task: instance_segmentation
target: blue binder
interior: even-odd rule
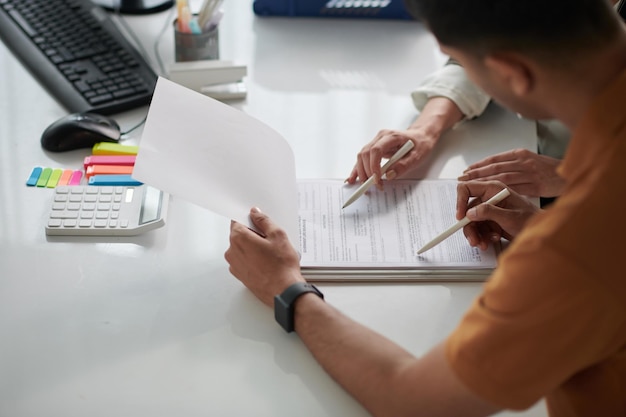
[[[254,0],[253,5],[254,14],[261,16],[326,17],[351,18],[365,18],[398,19],[411,20],[414,18],[406,11],[403,0],[282,0]]]

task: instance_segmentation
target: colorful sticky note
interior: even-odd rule
[[[100,186],[104,185],[111,186],[138,186],[143,184],[138,181],[133,179],[130,175],[94,175],[89,178],[88,183],[89,185]]]
[[[82,176],[82,171],[78,170],[77,170],[73,172],[68,183],[68,185],[80,185],[80,183]]]
[[[91,152],[95,155],[136,155],[138,152],[138,146],[126,145],[117,144],[117,143],[102,142],[94,145]]]
[[[57,186],[63,186],[68,185],[68,184],[73,172],[73,170],[67,169],[65,170],[64,170],[57,184]]]
[[[51,174],[49,179],[46,185],[47,188],[55,188],[62,174],[63,170],[61,169],[54,169]]]
[[[132,174],[133,166],[104,165],[92,165],[87,167],[85,174],[87,178],[89,178],[94,175],[128,175]]]
[[[29,178],[26,183],[27,186],[34,186],[36,185],[41,174],[43,169],[40,167],[34,167],[32,171]]]
[[[37,187],[44,187],[46,186],[52,172],[52,168],[44,168],[42,171],[36,184]]]

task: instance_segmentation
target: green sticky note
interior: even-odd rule
[[[44,168],[36,184],[37,187],[45,187],[47,184],[50,177],[52,173],[52,168]]]
[[[46,185],[47,188],[54,188],[56,187],[63,172],[63,170],[61,169],[54,169],[51,174],[49,179]]]

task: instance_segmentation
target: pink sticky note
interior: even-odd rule
[[[82,175],[82,171],[78,170],[77,170],[73,172],[69,180],[68,185],[80,185],[81,180],[83,173]]]

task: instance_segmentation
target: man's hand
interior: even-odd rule
[[[555,197],[560,195],[565,185],[565,181],[557,175],[556,170],[561,160],[542,155],[523,149],[516,149],[488,157],[469,166],[458,179],[462,181],[477,180],[485,181],[494,180],[500,181],[520,194],[532,197]]]
[[[257,207],[250,210],[250,218],[263,236],[258,234],[242,224],[231,221],[230,247],[225,253],[225,258],[230,266],[229,271],[259,298],[262,302],[271,307],[274,301],[274,296],[283,292],[287,287],[296,282],[305,280],[300,273],[299,256],[289,241],[285,232],[276,225],[264,214]]]
[[[527,199],[509,188],[511,194],[496,206],[489,204],[480,204],[507,187],[503,183],[496,181],[472,181],[470,182],[461,182],[457,187],[457,209],[456,216],[459,220],[466,216],[473,222],[464,227],[464,233],[471,246],[477,246],[484,250],[488,247],[490,242],[498,241],[503,237],[508,240],[513,240],[521,231],[529,218],[541,210]]]

